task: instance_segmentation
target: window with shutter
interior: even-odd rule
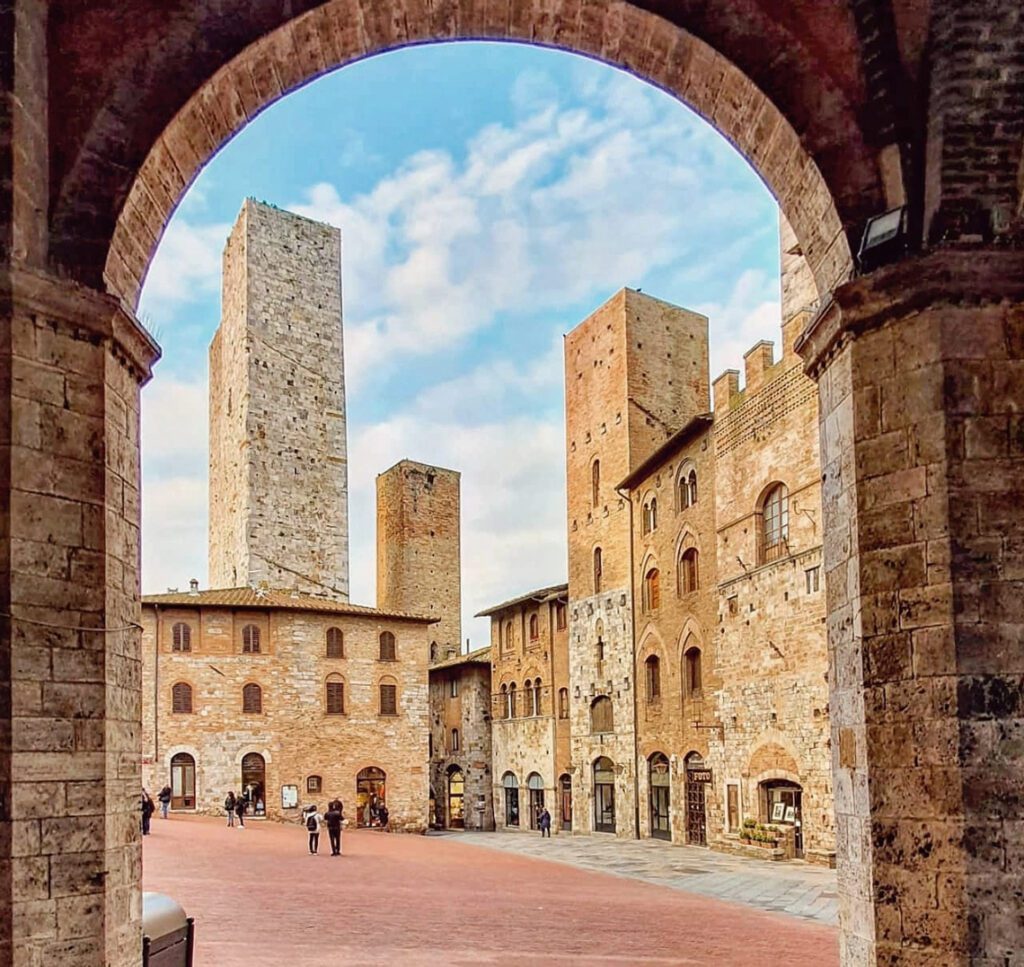
[[[397,715],[397,687],[392,684],[380,684],[380,715]]]

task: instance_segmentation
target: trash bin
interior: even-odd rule
[[[143,967],[193,967],[194,919],[187,917],[181,905],[166,895],[153,892],[143,892]]]

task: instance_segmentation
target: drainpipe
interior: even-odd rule
[[[631,592],[630,608],[631,672],[632,686],[634,694],[633,706],[634,746],[632,757],[634,770],[634,838],[640,840],[639,782],[638,747],[638,696],[637,692],[635,610],[636,593],[633,548],[634,527],[632,502],[629,492],[616,487],[616,492],[626,501],[629,515],[629,585]]]

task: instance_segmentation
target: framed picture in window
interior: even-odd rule
[[[772,822],[780,822],[784,820],[786,809],[785,803],[780,801],[773,804],[773,806],[771,818]]]
[[[788,806],[785,811],[785,822],[790,823],[794,823],[796,816],[796,811],[794,806]]]

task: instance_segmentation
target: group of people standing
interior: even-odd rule
[[[328,805],[326,813],[321,814],[316,804],[305,807],[302,812],[301,820],[305,825],[308,832],[309,848],[310,855],[317,855],[318,851],[320,831],[321,827],[326,825],[329,836],[332,856],[340,856],[342,847],[342,830],[345,823],[343,809],[343,802],[339,799],[334,799]]]
[[[227,817],[227,827],[235,827],[235,820],[236,816],[238,820],[238,826],[241,830],[245,828],[244,818],[249,806],[249,800],[243,793],[236,797],[234,791],[230,790],[227,795],[224,802],[224,807]]]

